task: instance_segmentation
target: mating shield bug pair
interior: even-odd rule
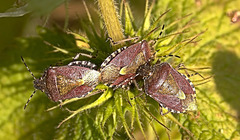
[[[161,63],[151,66],[149,62],[152,55],[150,46],[146,40],[140,42],[132,45],[128,47],[121,48],[114,52],[108,57],[104,61],[101,66],[100,73],[101,71],[100,81],[113,87],[124,87],[138,76],[143,76],[144,82],[144,87],[145,93],[157,101],[161,106],[166,108],[170,111],[176,113],[182,113],[188,111],[192,111],[197,109],[196,102],[196,94],[195,89],[191,81],[184,75],[175,70],[170,64],[166,63]]]
[[[45,70],[43,76],[38,79],[36,79],[22,58],[22,60],[27,68],[34,78],[34,87],[46,93],[50,99],[56,102],[61,100],[78,97],[82,97],[88,94],[88,92],[92,91],[99,82],[110,85],[112,87],[124,87],[129,83],[137,76],[136,71],[140,65],[144,64],[150,59],[151,55],[151,49],[146,41],[144,40],[140,42],[132,45],[128,47],[121,48],[114,52],[108,57],[104,61],[101,66],[100,72],[93,69],[97,66],[85,61],[76,61],[69,64],[67,66],[51,67]],[[34,94],[37,91],[35,90],[29,99],[24,108],[26,107],[31,98]]]
[[[43,75],[39,79],[35,78],[35,77],[26,64],[23,58],[21,57],[23,62],[28,70],[30,72],[34,79],[34,85],[35,89],[33,93],[28,100],[24,108],[25,109],[30,100],[36,91],[36,90],[40,90],[43,92],[45,92],[50,99],[55,102],[67,99],[79,97],[83,97],[93,90],[98,83],[100,81],[98,81],[100,73],[98,71],[94,70],[97,66],[96,65],[86,61],[75,61],[70,63],[66,66],[50,67],[45,70]]]
[[[100,72],[93,69],[97,66],[85,61],[76,61],[71,63],[67,66],[51,67],[45,70],[43,76],[38,79],[36,79],[22,58],[22,60],[27,68],[34,78],[34,85],[35,89],[38,89],[47,94],[50,99],[56,102],[61,100],[78,97],[82,97],[86,95],[93,90],[96,85],[100,82],[103,83],[108,84],[112,87],[126,86],[130,81],[136,77],[136,71],[140,65],[145,64],[150,57],[151,53],[149,46],[145,40],[141,42],[128,47],[124,47],[114,52],[108,57],[104,61],[101,66]],[[27,102],[24,108],[26,107],[31,98],[34,94],[37,91],[35,90]]]
[[[196,92],[194,87],[191,81],[184,75],[180,73],[176,70],[168,63],[158,63],[152,66],[148,63],[144,65],[140,66],[138,70],[137,70],[139,75],[143,77],[144,81],[144,87],[145,93],[155,100],[163,107],[174,113],[183,113],[187,111],[193,111],[197,109],[196,100]]]
[[[148,62],[148,60],[152,57],[153,53],[152,50],[153,50],[152,46],[148,45],[151,44],[145,40],[143,40],[130,46],[121,48],[117,50],[110,55],[105,60],[101,65],[101,69],[100,70],[101,74],[100,79],[101,82],[112,87],[118,88],[119,87],[126,87],[128,83],[129,85],[133,79],[134,81],[137,75],[136,71],[139,67],[139,66],[143,65]],[[163,24],[162,29],[163,30],[164,29],[164,25]],[[159,35],[161,35],[163,31],[161,31]],[[126,39],[126,41],[128,40],[130,39]]]

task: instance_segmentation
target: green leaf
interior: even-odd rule
[[[41,2],[40,2],[37,0],[29,0],[28,3],[29,3],[28,8],[31,11],[37,16],[41,15],[45,15],[49,13],[55,9],[57,7],[65,2],[67,0],[41,0]]]
[[[124,3],[125,17],[125,34],[130,35],[128,36],[133,36],[134,34],[134,29],[132,23],[133,18],[132,15],[130,8],[128,3]]]
[[[31,12],[31,11],[26,8],[28,8],[28,4],[24,4],[26,5],[23,5],[19,7],[14,7],[9,9],[3,13],[0,13],[0,18],[7,17],[20,17],[25,15]]]
[[[112,97],[112,91],[106,90],[97,100],[90,104],[88,104],[82,107],[77,110],[73,111],[68,111],[72,114],[69,116],[61,122],[58,126],[59,128],[61,125],[61,124],[67,121],[73,117],[81,112],[86,110],[89,109],[93,108],[102,104],[110,98]]]
[[[125,131],[130,138],[134,138],[130,131],[130,130],[125,117],[125,110],[123,106],[123,98],[121,94],[124,92],[121,92],[121,89],[117,90],[116,89],[114,96],[116,109],[120,119],[125,130]]]

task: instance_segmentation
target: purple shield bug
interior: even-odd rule
[[[144,40],[140,42],[132,45],[128,47],[124,47],[117,50],[107,57],[103,63],[102,63],[100,71],[101,75],[100,76],[100,81],[105,84],[109,85],[112,87],[118,87],[122,86],[123,87],[127,85],[130,81],[136,77],[136,71],[140,65],[142,65],[147,62],[147,61],[151,56],[151,49],[146,40]]]
[[[41,90],[41,91],[46,93],[49,98],[50,99],[55,102],[67,99],[84,97],[85,96],[95,88],[99,81],[99,77],[100,73],[98,71],[94,70],[96,67],[96,65],[86,61],[75,61],[70,63],[66,66],[50,67],[45,70],[43,76],[37,79],[30,70],[26,64],[23,58],[21,57],[23,62],[28,70],[30,72],[34,79],[34,87],[35,89],[25,105],[24,108],[25,109],[30,100],[37,90]]]
[[[163,107],[174,113],[183,113],[187,111],[192,111],[197,109],[196,100],[196,94],[195,89],[191,81],[184,75],[180,73],[176,70],[168,63],[158,63],[152,66],[148,63],[144,65],[140,66],[137,72],[141,76],[143,76],[144,82],[144,87],[145,93],[155,100]]]

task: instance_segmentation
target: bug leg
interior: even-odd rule
[[[133,107],[133,104],[132,106],[131,101],[135,98],[130,98],[128,93],[127,91],[127,94],[128,98],[126,100],[131,107]],[[128,92],[130,90],[130,87],[128,87],[127,90]]]
[[[169,113],[171,111],[168,110],[167,112],[163,113],[162,107],[159,103],[160,115],[162,115],[163,116]]]
[[[132,105],[130,101],[128,99],[127,101],[132,108]]]
[[[66,107],[65,108],[68,112],[72,113],[75,112],[71,110]]]
[[[111,37],[107,37],[109,38],[105,41],[107,42],[109,40],[112,44],[113,45],[117,45],[122,43],[125,42],[133,40],[137,40],[140,38],[138,37],[134,37],[121,40],[117,41],[114,41]]]
[[[137,84],[136,80],[133,80],[133,82],[135,86],[139,91],[143,91],[143,89],[139,87],[138,82]]]
[[[89,54],[83,53],[77,53],[76,56],[75,56],[72,58],[74,62],[75,61],[81,56],[84,56],[90,58],[91,58],[95,57]]]
[[[171,112],[169,110],[165,113],[160,114],[163,116]]]
[[[141,93],[138,95],[133,98],[135,99],[143,95],[144,93],[142,90]]]
[[[185,72],[187,76],[187,77],[191,77],[197,75],[198,75],[204,79],[205,79],[203,76],[196,71],[191,69],[186,68],[184,64],[182,63],[180,63],[176,68],[176,70],[183,69]],[[188,73],[187,70],[195,72],[196,73],[190,74]],[[181,68],[182,67],[184,68]]]
[[[203,80],[205,82],[202,82],[194,85],[197,86],[198,86],[206,83],[212,81],[210,80],[206,80],[208,79],[212,78],[212,76],[209,78],[209,77]]]
[[[85,98],[95,95],[99,93],[100,93],[105,91],[102,89],[96,89],[98,90],[87,93],[84,97]]]
[[[143,95],[144,94],[143,89],[144,88],[140,88],[137,82],[135,81],[137,80],[133,80],[133,82],[135,86],[141,93],[138,95],[134,97],[134,99],[139,97]]]
[[[156,53],[155,51],[153,55],[152,55],[150,59],[153,60],[154,60],[154,57],[155,55],[158,61],[159,60],[161,63],[161,58],[165,59],[165,58],[169,57],[178,58],[180,59],[181,57],[177,55],[168,54],[166,55],[161,56],[157,55],[156,55],[158,51],[159,52],[161,50],[157,50]]]
[[[60,104],[59,102],[59,107],[61,110],[62,106],[62,100],[59,100]]]

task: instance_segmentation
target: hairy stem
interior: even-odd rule
[[[119,20],[119,17],[115,7],[114,2],[113,0],[98,0],[98,5],[100,9],[101,14],[105,24],[109,37],[111,37],[113,41],[118,41],[124,39],[124,36],[122,32],[122,26]]]

